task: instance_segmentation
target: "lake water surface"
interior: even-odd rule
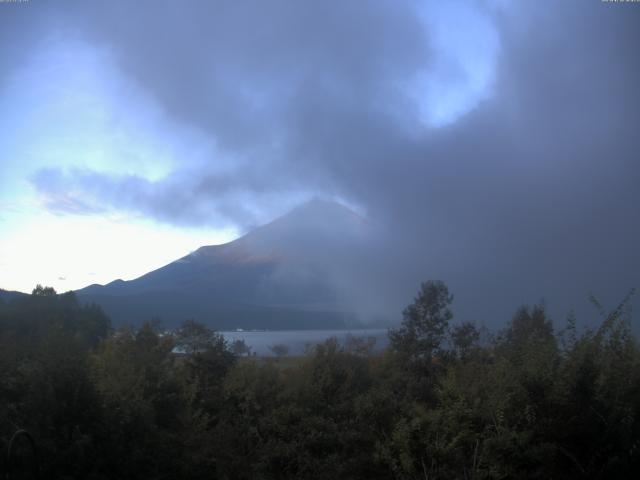
[[[370,338],[375,339],[374,351],[382,351],[388,344],[387,329],[367,329],[365,330],[300,330],[278,331],[224,331],[220,332],[230,344],[240,338],[259,356],[274,355],[268,347],[279,344],[286,345],[289,349],[289,355],[298,355],[303,354],[308,346],[320,343],[334,336],[342,346],[351,336],[365,339]]]

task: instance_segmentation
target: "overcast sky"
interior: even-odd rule
[[[543,298],[562,315],[593,291],[612,303],[640,284],[640,3],[577,1],[299,1],[122,1],[96,2],[31,0],[23,3],[0,3],[0,288],[28,291],[39,282],[63,291],[119,278],[131,279],[204,245],[225,242],[315,196],[340,200],[383,227],[390,285],[401,286],[410,300],[421,279],[442,278],[450,284],[465,315],[483,320]]]

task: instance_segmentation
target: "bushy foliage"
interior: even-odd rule
[[[437,355],[448,330],[450,321],[453,315],[449,308],[454,298],[449,293],[448,287],[441,281],[429,281],[423,283],[413,303],[408,306],[403,312],[403,318],[402,325],[397,329],[390,330],[389,335],[392,348],[396,351],[406,356],[408,362],[419,362],[425,365],[429,365],[434,355]]]
[[[333,339],[312,348],[303,358],[244,357],[247,349],[228,345],[221,335],[192,320],[173,333],[163,333],[155,323],[112,331],[107,318],[97,306],[80,306],[72,294],[60,295],[39,286],[30,297],[0,304],[0,447],[19,428],[27,428],[37,441],[44,478],[344,479],[634,478],[640,471],[640,349],[630,327],[628,298],[604,318],[598,329],[579,332],[573,318],[557,333],[543,306],[523,307],[492,340],[481,339],[480,331],[471,323],[452,323],[451,296],[443,282],[425,282],[412,305],[405,310],[402,325],[390,333],[392,346],[381,354],[372,353],[372,341],[352,339],[343,346]]]

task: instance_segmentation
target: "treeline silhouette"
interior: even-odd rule
[[[520,308],[503,330],[492,335],[469,323],[454,323],[450,308],[453,299],[443,282],[431,281],[423,283],[413,303],[404,310],[402,324],[390,333],[390,347],[381,354],[372,354],[370,341],[353,341],[342,347],[334,338],[313,348],[304,358],[254,358],[235,355],[221,335],[191,320],[171,334],[163,334],[155,323],[112,331],[108,319],[97,305],[81,306],[72,293],[57,295],[53,289],[38,286],[30,296],[0,303],[0,446],[4,455],[9,438],[22,428],[35,439],[40,478],[125,479],[366,479],[635,478],[640,471],[640,347],[631,332],[627,298],[594,330],[579,330],[573,317],[556,333],[543,307]],[[5,471],[11,459],[3,458]]]

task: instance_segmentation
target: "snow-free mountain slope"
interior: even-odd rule
[[[316,328],[341,326],[353,320],[353,313],[336,283],[333,272],[366,239],[368,227],[364,219],[340,204],[315,199],[268,224],[262,226],[227,244],[201,247],[194,252],[163,267],[130,281],[118,280],[104,286],[93,285],[77,292],[81,299],[101,304],[117,323],[126,322],[137,323],[157,316],[170,324],[193,317],[217,328]]]

